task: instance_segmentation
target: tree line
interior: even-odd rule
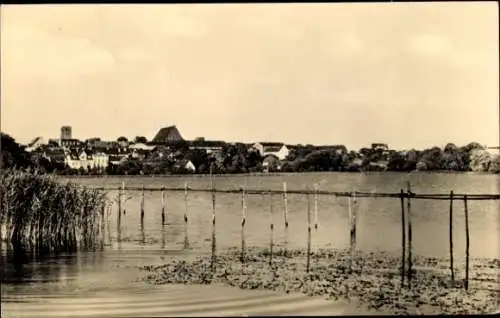
[[[339,146],[328,148],[321,148],[311,145],[299,145],[290,150],[289,155],[283,160],[270,161],[268,168],[270,172],[295,172],[334,171],[345,172],[390,171],[406,172],[415,171],[444,171],[461,172],[472,171],[479,172],[500,173],[500,160],[499,155],[494,155],[485,150],[483,146],[476,142],[472,142],[464,146],[459,147],[449,142],[444,148],[437,147],[421,150],[400,151],[369,148],[362,148],[358,151],[349,150],[344,146]],[[47,173],[69,174],[112,175],[131,175],[174,174],[193,173],[183,164],[189,161],[195,166],[195,173],[205,174],[211,171],[218,174],[233,173],[254,173],[264,171],[263,158],[257,150],[253,149],[242,143],[231,144],[223,143],[221,152],[217,155],[209,154],[205,151],[200,149],[190,149],[189,144],[185,141],[172,145],[168,151],[169,156],[162,156],[161,147],[144,157],[134,158],[130,157],[116,165],[109,164],[107,168],[81,169],[77,170],[71,169],[62,162],[51,161],[46,158],[32,156],[9,135],[2,133],[0,167],[16,167],[37,169]]]

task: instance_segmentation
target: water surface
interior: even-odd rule
[[[62,254],[43,260],[14,259],[4,245],[1,252],[2,282],[2,303],[10,300],[8,308],[14,312],[29,315],[40,311],[40,299],[51,302],[60,299],[74,299],[73,305],[86,304],[91,308],[81,313],[113,315],[164,315],[187,314],[185,310],[203,307],[203,303],[196,305],[187,303],[176,309],[166,300],[161,306],[162,291],[150,291],[143,283],[132,283],[140,274],[134,266],[161,263],[167,258],[182,255],[201,255],[211,252],[212,201],[210,192],[188,192],[187,208],[183,192],[169,192],[166,196],[167,224],[161,225],[161,192],[145,192],[145,221],[140,223],[140,192],[128,191],[120,226],[117,223],[117,205],[113,204],[106,215],[103,250],[84,253]],[[281,190],[285,181],[290,190],[301,190],[318,182],[320,190],[340,191],[399,192],[411,180],[412,191],[419,193],[446,193],[499,194],[500,176],[483,174],[413,173],[409,174],[391,173],[309,173],[272,176],[222,176],[214,178],[217,189],[235,189],[245,185],[249,189],[268,189]],[[270,196],[249,195],[247,199],[247,215],[245,229],[247,245],[267,247],[270,241],[270,223],[273,222],[275,244],[293,247],[307,247],[307,199],[304,195],[288,194],[288,232],[284,227],[284,205],[282,196],[276,194],[272,199],[272,212]],[[357,248],[364,251],[379,250],[398,252],[401,247],[401,204],[399,199],[383,198],[359,198],[355,206],[357,213]],[[449,225],[449,201],[412,200],[413,253],[417,255],[445,257],[449,255],[448,229]],[[471,257],[499,258],[500,201],[477,201],[469,202],[470,242]],[[349,245],[349,235],[347,199],[319,195],[317,203],[317,219],[314,216],[314,199],[311,203],[313,223],[317,220],[318,230],[313,230],[313,247],[329,246],[343,248]],[[216,232],[218,250],[240,245],[241,238],[242,203],[240,194],[216,194]],[[182,177],[127,177],[85,178],[72,180],[87,186],[119,187],[122,182],[131,187],[183,187],[186,181],[191,188],[210,188],[209,177],[186,176]],[[454,256],[458,265],[465,255],[465,231],[463,202],[454,201]],[[228,298],[231,294],[220,289],[221,304],[206,310],[207,314],[248,312],[250,308],[258,309],[252,302],[239,306]],[[131,301],[131,292],[138,300],[152,297],[147,310],[132,304],[128,308],[120,305]],[[11,302],[20,297],[37,300],[31,312],[25,305]],[[272,301],[261,308],[265,312],[284,311],[277,299],[274,307]],[[176,302],[186,303],[190,291],[179,289]],[[213,288],[200,286],[199,293],[208,295],[214,292]],[[311,311],[310,303],[304,300],[301,312]],[[109,199],[116,199],[117,191],[109,191]],[[184,214],[187,210],[188,218],[187,232],[184,222]],[[254,294],[256,298],[266,299],[267,294]],[[99,303],[95,294],[104,293]],[[301,313],[297,302],[294,308]],[[200,302],[204,301],[202,296],[197,296]],[[340,309],[327,308],[333,312]]]

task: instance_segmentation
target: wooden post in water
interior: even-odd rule
[[[405,190],[401,189],[400,194],[401,206],[402,238],[402,243],[401,274],[401,287],[405,286],[404,285],[405,273],[405,265],[406,261],[405,259],[406,255],[405,251],[406,247],[406,225],[405,214],[404,195],[404,191]]]
[[[142,185],[141,199],[140,208],[141,212],[140,213],[141,222],[145,221],[144,220],[144,185]]]
[[[121,197],[122,195],[121,188],[118,188],[117,201],[117,226],[119,227],[121,223],[121,215],[122,211],[121,206]]]
[[[215,188],[212,171],[213,169],[213,163],[210,167],[210,182],[212,198],[212,247],[211,264],[213,274],[215,272],[216,258],[216,195]]]
[[[407,188],[407,192],[408,196],[407,201],[407,205],[408,227],[408,284],[411,289],[412,271],[412,224],[411,203],[411,184],[408,180]]]
[[[453,197],[454,195],[453,190],[450,193],[450,198],[449,219],[449,238],[450,258],[450,263],[451,279],[453,283],[454,281],[454,274],[453,245]]]
[[[105,236],[104,235],[105,227],[105,217],[106,207],[106,203],[104,203],[102,207],[101,214],[101,235]]]
[[[273,255],[274,239],[274,229],[273,210],[273,201],[272,194],[270,191],[269,195],[270,203],[270,247],[270,259],[269,263],[272,268]]]
[[[244,228],[245,230],[246,216],[246,190],[246,186],[242,186],[242,195],[241,199],[242,205],[242,211],[241,232],[241,261],[244,262],[245,258],[245,244],[246,246],[245,239],[245,233]]]
[[[348,203],[349,211],[350,233],[350,252],[351,256],[350,265],[350,269],[352,272],[355,255],[356,247],[356,210],[355,206],[356,202],[356,195],[354,191],[353,191],[348,199],[349,199]],[[351,196],[352,198],[352,205],[351,202]]]
[[[284,211],[284,237],[285,235],[284,242],[284,255],[286,258],[287,253],[288,235],[288,208],[287,187],[287,183],[283,181],[283,191]]]
[[[307,244],[307,258],[306,271],[309,272],[310,268],[311,247],[311,213],[310,208],[311,202],[310,198],[309,187],[306,188],[307,194],[307,225],[308,225],[307,229],[308,233]]]
[[[162,225],[165,225],[165,192],[165,188],[162,184],[161,195],[161,209]]]
[[[314,227],[316,231],[318,228],[318,185],[316,182],[314,185],[315,190],[314,197]]]
[[[188,186],[186,181],[184,184],[184,192],[185,206],[184,221],[185,239],[185,247],[187,248],[189,244],[188,239],[188,197]]]
[[[287,183],[285,182],[283,182],[283,191],[284,209],[284,219],[285,231],[288,227],[288,213],[287,196]]]
[[[125,187],[125,183],[126,182],[122,181],[122,195],[124,199],[123,204],[123,214],[126,214],[125,204],[126,200]]]
[[[105,234],[105,217],[106,207],[106,203],[104,203],[102,207],[101,214],[101,225],[100,229],[101,241],[101,250],[104,246]]]
[[[469,238],[470,240],[469,233],[469,227],[468,212],[467,197],[465,194],[464,199],[464,204],[465,222],[466,242],[466,263],[465,284],[465,290],[468,291],[469,287]]]

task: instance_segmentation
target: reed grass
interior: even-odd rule
[[[0,218],[1,238],[11,244],[14,249],[47,252],[73,251],[79,248],[90,248],[96,246],[100,230],[101,214],[106,204],[106,196],[102,191],[78,186],[72,182],[60,183],[54,176],[44,175],[37,171],[33,172],[25,172],[11,169],[0,172]]]

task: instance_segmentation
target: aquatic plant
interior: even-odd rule
[[[85,248],[91,248],[96,243],[101,219],[101,214],[104,209],[106,202],[105,194],[98,190],[82,187],[70,182],[64,183],[60,182],[54,176],[44,175],[37,171],[24,171],[8,169],[0,172],[0,220],[1,238],[11,243],[14,250],[18,249],[42,251],[71,251],[80,247]]]
[[[320,295],[329,299],[343,299],[356,300],[363,306],[383,313],[405,315],[412,314],[468,314],[491,313],[498,309],[498,267],[500,263],[499,259],[473,259],[473,288],[466,292],[460,279],[452,282],[447,271],[448,259],[442,258],[415,256],[414,263],[414,282],[411,287],[401,287],[400,278],[400,259],[398,255],[387,252],[367,252],[357,251],[354,270],[349,270],[350,258],[350,250],[319,249],[313,253],[312,271],[305,272],[307,251],[303,249],[292,249],[275,251],[272,265],[269,264],[269,249],[255,248],[247,248],[244,264],[240,259],[240,251],[236,249],[220,252],[216,259],[217,265],[213,271],[210,266],[211,259],[207,256],[199,257],[195,260],[170,259],[163,265],[142,267],[145,272],[144,281],[153,284],[202,284],[221,283],[245,289],[266,289],[285,292],[300,292],[310,295]]]

